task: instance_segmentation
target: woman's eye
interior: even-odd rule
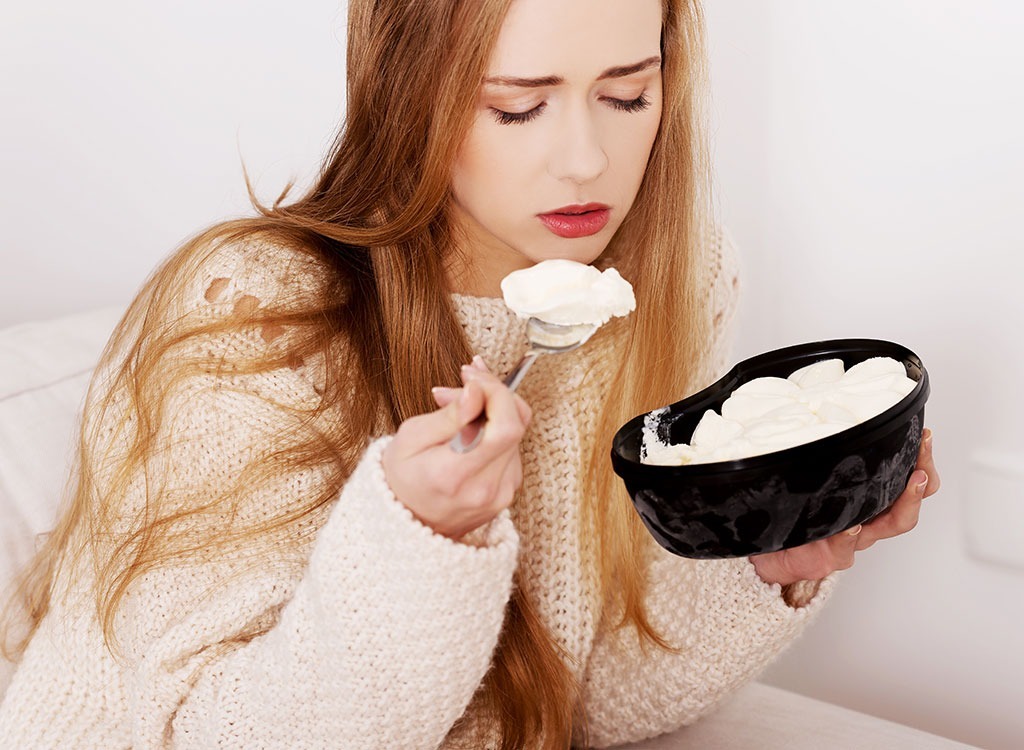
[[[651,105],[651,100],[647,97],[646,92],[634,99],[630,100],[624,100],[607,97],[603,98],[609,105],[618,110],[626,112],[639,112],[645,110]]]
[[[546,107],[546,102],[542,102],[535,107],[525,112],[509,112],[493,107],[489,109],[497,121],[503,125],[525,124],[533,120],[541,114]],[[651,101],[645,92],[635,99],[625,100],[608,97],[602,97],[603,101],[616,110],[633,113],[643,111],[650,107]]]
[[[506,125],[521,124],[529,122],[539,116],[547,104],[543,102],[532,109],[524,112],[509,112],[492,107],[490,109],[496,120],[501,124]]]

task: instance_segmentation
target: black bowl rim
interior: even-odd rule
[[[897,343],[880,339],[848,338],[804,343],[765,352],[741,361],[718,380],[700,391],[670,405],[636,416],[621,427],[613,438],[612,461],[615,472],[624,479],[643,478],[657,482],[730,474],[740,481],[745,475],[757,476],[786,465],[812,460],[823,453],[834,455],[844,452],[851,452],[875,441],[880,435],[895,429],[923,407],[930,394],[929,375],[919,356],[907,347]],[[869,420],[820,439],[778,451],[735,460],[673,466],[646,464],[623,455],[620,449],[624,442],[642,428],[647,415],[666,410],[670,413],[684,410],[724,390],[730,392],[749,379],[746,372],[759,368],[766,360],[774,362],[788,359],[828,358],[863,350],[889,350],[890,354],[880,353],[872,356],[890,356],[896,351],[899,361],[908,360],[921,369],[921,376],[913,390],[897,403]]]

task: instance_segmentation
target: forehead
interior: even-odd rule
[[[662,0],[513,0],[500,32],[496,47],[491,57],[488,74],[521,77],[561,76],[570,81],[577,79],[592,79],[608,68],[636,62],[658,54],[660,50]]]

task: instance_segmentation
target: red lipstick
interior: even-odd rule
[[[610,218],[610,208],[604,204],[594,203],[566,206],[537,216],[552,233],[564,238],[576,238],[589,236],[598,233],[606,226]]]

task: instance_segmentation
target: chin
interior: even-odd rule
[[[523,253],[534,263],[551,259],[564,259],[586,264],[591,264],[601,256],[607,248],[610,238],[601,238],[595,237],[568,240],[559,238],[556,242],[544,247],[541,252]]]

